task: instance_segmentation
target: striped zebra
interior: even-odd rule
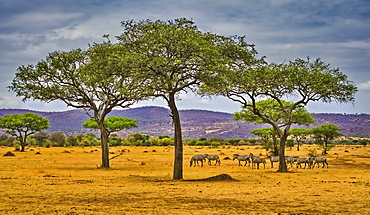
[[[276,162],[278,163],[279,161],[279,156],[274,156],[273,152],[269,152],[268,155],[271,165],[271,168],[273,168],[273,163]]]
[[[259,165],[261,162],[264,166],[264,170],[265,168],[266,160],[262,158],[258,157],[260,156],[254,156],[251,152],[250,155],[249,154],[252,164],[252,169],[254,168],[254,164],[256,164],[258,170],[259,169]]]
[[[292,168],[293,167],[293,163],[296,162],[299,157],[297,156],[285,156],[286,163],[291,165],[289,166]]]
[[[244,167],[245,165],[246,167],[247,162],[249,167],[251,160],[250,162],[250,157],[249,155],[241,156],[237,154],[234,154],[233,157],[233,162],[236,158],[238,160],[239,166],[243,166],[241,165],[241,161],[245,161]]]
[[[305,169],[308,164],[308,166],[311,170],[312,166],[313,160],[309,158],[297,158],[296,163],[297,161],[296,168],[300,167],[301,169],[302,167],[302,163],[304,163],[305,164],[304,169]]]
[[[322,168],[326,167],[325,166],[325,164],[328,169],[328,165],[326,157],[321,157],[311,156],[310,158],[313,162],[312,168],[314,168],[314,167],[317,163],[317,167],[319,167],[319,164],[322,163]]]
[[[201,166],[203,166],[203,162],[206,158],[206,155],[200,154],[196,155],[195,155],[191,158],[190,163],[190,168],[193,164],[194,161],[194,168],[197,164],[199,167],[199,162],[198,164],[199,160],[201,162]]]
[[[215,160],[215,165],[219,164],[220,166],[221,162],[220,159],[218,155],[213,155],[203,154],[206,156],[204,157],[208,159],[208,164],[211,165],[211,161],[214,160]]]

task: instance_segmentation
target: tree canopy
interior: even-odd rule
[[[139,88],[142,84],[138,81],[132,78],[130,65],[131,59],[125,46],[108,43],[94,44],[87,50],[76,49],[71,51],[56,51],[49,54],[44,61],[42,60],[35,65],[20,66],[17,71],[16,75],[11,84],[8,88],[14,92],[25,101],[30,99],[48,102],[59,100],[63,101],[68,106],[84,109],[87,114],[98,122],[101,135],[102,157],[102,167],[109,167],[109,152],[107,132],[104,123],[104,119],[109,112],[115,107],[119,107],[126,108],[142,97],[139,93]]]
[[[289,130],[294,121],[293,112],[298,108],[305,106],[310,102],[318,101],[343,103],[348,102],[354,102],[354,95],[357,89],[353,82],[347,79],[346,75],[342,73],[336,68],[331,68],[329,64],[324,63],[321,59],[317,59],[312,62],[309,58],[307,60],[301,59],[297,59],[288,63],[276,64],[275,63],[269,64],[262,62],[260,65],[248,66],[250,61],[240,58],[235,61],[235,65],[230,65],[230,69],[223,71],[219,71],[214,74],[212,80],[207,81],[201,86],[203,95],[222,95],[234,101],[242,104],[243,108],[247,108],[254,114],[259,117],[265,122],[273,126],[275,130],[279,132],[280,142],[280,155],[279,172],[287,172],[284,153],[285,149],[285,142],[289,134]],[[286,115],[286,124],[283,130],[279,130],[279,122],[273,117],[264,115],[264,110],[259,107],[258,101],[269,98],[275,101],[280,111]],[[285,99],[292,100],[290,105],[286,105],[283,101]]]
[[[322,146],[323,150],[323,154],[327,154],[327,151],[331,148],[329,144],[331,140],[340,136],[342,136],[343,135],[339,132],[340,128],[335,125],[331,123],[323,125],[321,125],[316,127],[311,130],[317,143]]]
[[[195,92],[203,79],[210,78],[214,71],[228,68],[229,58],[237,52],[254,59],[248,45],[245,42],[243,48],[238,41],[232,38],[224,37],[209,33],[204,33],[198,30],[194,22],[185,18],[166,21],[156,20],[158,21],[145,20],[136,22],[132,20],[122,22],[123,33],[117,37],[121,44],[129,47],[131,54],[135,60],[137,70],[136,77],[141,80],[145,80],[143,91],[150,97],[155,98],[161,98],[166,101],[170,109],[174,127],[174,142],[175,150],[173,179],[178,180],[183,178],[183,148],[180,116],[177,108],[176,101],[180,99],[181,93]]]
[[[104,122],[105,126],[108,133],[108,137],[112,132],[117,132],[121,130],[134,128],[137,127],[137,120],[135,119],[128,118],[124,117],[110,116],[106,118],[105,117]],[[90,118],[89,120],[85,121],[82,125],[83,127],[88,128],[95,129],[99,129],[99,125],[96,121],[95,119]]]
[[[29,135],[34,134],[39,131],[41,131],[49,128],[49,120],[42,117],[34,113],[27,113],[20,115],[21,114],[5,115],[6,116],[0,118],[0,128],[4,128],[6,133],[16,137],[19,141],[21,146],[21,150],[23,153],[26,145],[26,140]]]
[[[311,129],[301,128],[293,128],[289,130],[289,133],[294,136],[292,137],[296,140],[297,144],[297,151],[301,150],[300,149],[300,145],[302,140],[306,138],[306,137],[312,133],[312,131]]]

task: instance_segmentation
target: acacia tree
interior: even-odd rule
[[[182,18],[168,21],[153,21],[149,20],[143,21],[126,21],[122,22],[124,30],[122,34],[118,38],[121,43],[130,46],[130,51],[137,61],[138,75],[140,79],[145,80],[146,93],[153,98],[161,98],[165,100],[170,110],[174,128],[174,145],[175,149],[174,162],[173,179],[178,180],[183,178],[183,148],[180,116],[177,108],[176,101],[180,98],[180,94],[196,90],[196,86],[200,84],[200,76],[208,76],[214,71],[226,66],[225,58],[221,51],[227,49],[226,44],[237,47],[234,40],[209,33],[203,33],[198,30],[193,21]]]
[[[331,123],[329,123],[329,124],[317,126],[317,127],[311,129],[313,135],[316,140],[317,143],[322,146],[324,155],[328,153],[326,152],[331,148],[329,145],[330,141],[337,137],[341,136],[343,135],[339,132],[340,128],[335,125]]]
[[[255,129],[251,131],[251,133],[260,137],[262,141],[264,147],[266,151],[266,153],[269,149],[273,148],[271,144],[271,138],[277,138],[275,137],[274,137],[274,133],[273,128],[269,127],[271,128],[265,128]]]
[[[270,98],[256,102],[255,106],[260,110],[260,114],[267,118],[271,118],[279,126],[279,130],[285,127],[287,124],[289,116],[281,108],[281,107],[277,101]],[[315,122],[314,118],[307,111],[304,107],[298,107],[292,111],[292,116],[291,122],[292,124],[305,125],[307,126]],[[254,114],[253,110],[249,105],[239,112],[233,113],[234,120],[243,120],[247,122],[251,122],[260,124],[267,123],[259,115]],[[280,136],[281,131],[275,130],[275,127],[272,127],[271,135],[273,140],[274,152],[275,156],[279,154],[279,150],[277,140]],[[289,102],[281,100],[282,105],[287,108],[293,105],[293,102]]]
[[[293,128],[289,130],[289,133],[294,136],[295,141],[296,139],[297,145],[297,151],[301,151],[300,150],[301,141],[306,138],[306,137],[312,133],[312,131],[311,129],[299,128]]]
[[[102,159],[102,163],[101,167],[109,168],[109,157],[108,134],[104,121],[105,117],[115,107],[127,108],[136,100],[141,98],[138,92],[141,84],[132,79],[130,73],[130,56],[124,46],[108,43],[101,44],[95,44],[85,51],[78,49],[70,51],[56,51],[49,54],[44,61],[42,60],[35,65],[20,66],[17,71],[16,76],[8,88],[16,93],[17,96],[23,97],[23,101],[31,99],[46,102],[61,100],[68,106],[84,109],[86,113],[98,123],[101,136]]]
[[[3,128],[7,134],[9,134],[17,138],[17,139],[20,143],[21,147],[21,152],[25,152],[24,151],[26,145],[26,141],[28,136],[35,133],[49,128],[49,120],[42,117],[34,113],[26,113],[22,115],[18,114],[8,115],[4,115],[6,116],[0,118],[0,128]]]
[[[353,82],[348,80],[346,75],[342,73],[336,68],[331,68],[330,65],[323,62],[319,58],[312,62],[308,58],[307,60],[299,59],[288,63],[276,64],[263,64],[257,67],[253,67],[244,62],[244,58],[238,58],[234,66],[230,65],[230,69],[214,74],[213,79],[206,82],[202,87],[203,94],[208,95],[220,95],[225,96],[234,101],[241,103],[244,108],[249,107],[252,112],[259,117],[266,123],[270,124],[279,134],[280,140],[279,167],[278,172],[288,172],[285,160],[285,142],[289,134],[289,130],[293,122],[293,112],[298,108],[306,105],[311,102],[319,101],[326,102],[335,102],[339,103],[354,102],[354,95],[357,89]],[[270,98],[276,101],[281,111],[286,114],[286,124],[283,130],[279,130],[279,124],[271,117],[263,114],[263,110],[257,106],[257,101],[266,98]],[[282,101],[287,98],[291,100],[292,105],[285,106]]]
[[[104,119],[104,121],[105,127],[108,134],[108,139],[112,132],[117,132],[126,129],[130,129],[135,127],[139,127],[137,125],[137,121],[138,120],[129,118],[123,117],[111,116]],[[83,127],[93,129],[99,129],[99,125],[95,119],[89,119],[82,124]]]

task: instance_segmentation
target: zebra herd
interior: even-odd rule
[[[285,156],[286,164],[292,168],[295,162],[296,164],[296,168],[302,168],[303,163],[304,165],[303,169],[307,167],[311,169],[315,167],[316,164],[319,168],[321,163],[323,168],[328,168],[327,158],[323,157],[317,157],[309,153],[309,156],[304,158],[296,156]],[[265,170],[266,166],[266,159],[259,157],[260,156],[255,156],[251,153],[248,155],[244,155],[242,156],[238,154],[233,154],[233,161],[238,160],[239,166],[242,166],[242,162],[245,162],[244,166],[252,164],[252,169],[257,168],[258,170],[261,163],[264,167]],[[193,156],[190,161],[190,167],[194,165],[194,166],[199,165],[199,161],[203,167],[203,163],[207,160],[209,165],[213,165],[211,161],[215,161],[215,165],[220,165],[221,163],[220,159],[218,155],[199,154]],[[279,156],[274,156],[270,153],[268,156],[271,164],[271,168],[273,168],[273,164],[279,162]]]
[[[203,162],[207,159],[208,159],[208,164],[211,165],[212,165],[211,161],[215,160],[215,165],[218,164],[220,165],[221,163],[220,159],[218,155],[198,154],[200,155],[195,155],[191,158],[190,163],[190,168],[194,162],[194,166],[198,165],[199,167],[199,161],[201,162],[201,166],[203,166]]]

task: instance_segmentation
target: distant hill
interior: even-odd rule
[[[233,121],[232,114],[205,110],[180,110],[180,115],[182,123],[182,132],[184,138],[214,137],[225,138],[246,138],[255,137],[249,132],[255,128],[270,127],[267,125],[258,125],[245,123],[244,121]],[[128,131],[121,131],[117,134],[122,137],[126,137],[133,133],[138,132],[152,136],[167,135],[173,136],[173,131],[172,120],[170,116],[170,110],[162,107],[151,106],[120,110],[113,110],[110,115],[127,117],[138,120],[138,128],[132,129]],[[16,114],[23,114],[29,112],[35,113],[50,120],[50,129],[46,130],[47,133],[60,132],[69,135],[73,135],[91,133],[97,133],[97,131],[83,128],[81,124],[89,118],[84,111],[79,109],[59,112],[46,112],[18,109],[0,109],[0,116]],[[328,123],[333,123],[339,127],[344,135],[354,137],[370,137],[370,114],[344,114],[316,113],[311,115],[316,119],[316,123],[310,127]]]

